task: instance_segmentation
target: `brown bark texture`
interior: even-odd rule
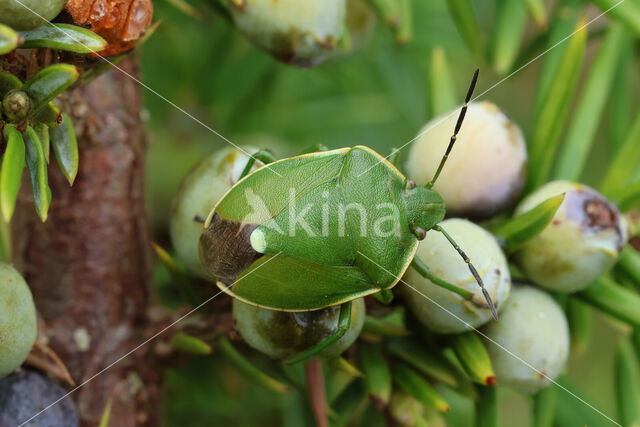
[[[70,90],[60,97],[59,105],[73,117],[78,138],[80,153],[80,170],[72,188],[54,165],[48,169],[53,198],[47,222],[41,224],[34,210],[29,182],[25,179],[12,226],[14,264],[24,275],[32,290],[39,315],[43,318],[49,346],[61,357],[77,384],[81,384],[143,342],[146,323],[150,263],[148,234],[143,197],[145,137],[141,116],[141,97],[137,83],[115,68],[86,86]],[[82,425],[96,426],[108,401],[112,402],[111,425],[125,427],[157,424],[157,400],[160,385],[148,359],[145,347],[119,362],[73,393]],[[138,70],[135,59],[129,58],[119,66],[135,76]]]

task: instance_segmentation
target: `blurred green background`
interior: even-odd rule
[[[428,108],[427,75],[431,53],[435,47],[442,47],[450,64],[461,101],[472,73],[477,66],[481,69],[477,95],[501,80],[486,64],[471,55],[452,20],[445,0],[414,0],[414,40],[400,47],[385,26],[378,21],[367,45],[355,53],[306,71],[279,63],[253,46],[204,2],[190,1],[201,14],[200,20],[188,16],[167,3],[157,0],[155,16],[163,23],[142,49],[142,74],[146,84],[236,144],[270,148],[280,156],[293,154],[312,144],[321,143],[332,148],[362,144],[367,145],[385,154],[409,141],[432,116]],[[298,409],[301,397],[293,393],[278,395],[249,383],[236,371],[217,356],[195,358],[181,368],[168,371],[166,393],[166,426],[254,425],[259,424],[295,426],[311,423],[309,414]],[[183,176],[203,157],[227,143],[198,123],[150,92],[144,92],[151,143],[147,163],[149,212],[155,240],[168,246],[167,227],[171,198]],[[598,316],[593,343],[585,354],[569,362],[569,381],[586,401],[608,414],[615,414],[612,355],[616,340],[610,321]],[[528,134],[531,129],[536,84],[542,60],[538,60],[497,86],[481,98],[495,102]],[[586,170],[585,181],[593,184],[602,176],[608,160],[609,116],[606,108]],[[604,418],[566,393],[560,391],[561,418],[567,422],[558,425],[610,425]],[[504,426],[527,425],[528,413],[527,397],[502,389],[502,417]],[[482,33],[477,36],[488,41],[494,24],[495,1],[487,0],[473,1]],[[450,426],[467,426],[472,405],[463,399],[451,397],[452,411],[446,418]],[[601,39],[598,35],[608,24],[604,17],[589,28],[593,37],[587,51],[586,70]],[[540,31],[529,19],[522,46],[528,46]],[[372,413],[362,419],[362,425],[380,425],[384,422],[378,414]],[[634,57],[634,74],[629,91],[638,87],[637,62]],[[590,17],[598,16],[599,10],[588,8]],[[632,110],[637,112],[637,99],[632,99]]]

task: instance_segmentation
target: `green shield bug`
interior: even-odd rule
[[[342,337],[349,325],[352,300],[371,294],[388,295],[414,260],[419,240],[424,239],[428,230],[441,232],[464,259],[481,288],[493,315],[497,316],[494,306],[475,268],[466,255],[438,223],[443,220],[446,212],[442,197],[432,189],[454,145],[479,75],[476,70],[445,154],[432,180],[426,186],[417,186],[381,155],[369,148],[362,146],[306,154],[276,161],[264,152],[255,153],[245,168],[246,175],[222,197],[207,218],[199,244],[200,259],[204,269],[224,292],[246,303],[275,310],[290,311],[308,311],[341,304],[338,331],[302,356],[311,356]],[[249,174],[256,159],[268,165]],[[421,273],[432,279],[434,275],[422,268]],[[457,287],[447,283],[448,290]]]

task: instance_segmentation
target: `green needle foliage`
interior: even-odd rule
[[[364,375],[356,368],[343,358],[336,358],[327,365],[327,373],[325,374],[326,382],[326,392],[327,400],[330,405],[334,403],[337,399],[341,397],[346,390],[358,379]]]
[[[610,16],[626,25],[631,30],[636,34],[636,36],[640,35],[640,4],[635,1],[605,0],[596,0],[592,1],[604,12],[607,12]]]
[[[433,408],[441,412],[448,412],[450,409],[449,405],[442,397],[435,388],[428,383],[419,373],[406,365],[402,364],[397,364],[393,366],[392,373],[393,379],[404,392],[410,395],[426,407]]]
[[[474,12],[474,3],[469,0],[448,0],[447,4],[454,21],[457,26],[461,36],[467,45],[469,51],[477,56],[481,56],[484,55],[484,48],[480,28]]]
[[[7,145],[2,160],[2,166],[0,170],[0,205],[4,221],[7,222],[11,219],[15,206],[22,179],[22,174],[25,164],[25,145],[24,140],[20,132],[16,129],[14,125],[6,125],[4,129],[4,135]]]
[[[212,349],[210,345],[204,341],[196,337],[180,332],[173,336],[170,343],[173,348],[178,351],[193,355],[207,355],[212,353]]]
[[[615,201],[617,201],[620,208],[626,211],[631,209],[640,205],[640,179],[635,181],[611,192],[611,198]]]
[[[546,27],[548,18],[547,13],[545,2],[542,0],[526,0],[526,5],[529,13],[538,26],[542,28]]]
[[[23,88],[31,98],[33,102],[33,107],[30,115],[34,115],[47,105],[50,101],[69,87],[76,81],[79,76],[78,69],[74,66],[67,64],[57,64],[48,67],[40,71],[26,82]]]
[[[498,427],[500,424],[499,417],[499,413],[498,390],[494,387],[482,387],[480,394],[480,398],[476,404],[475,427]]]
[[[493,234],[502,241],[503,245],[508,253],[514,252],[525,243],[537,235],[548,226],[560,205],[564,200],[564,194],[553,197],[541,203],[533,209],[515,217],[502,224],[493,230]]]
[[[585,86],[581,92],[576,111],[570,123],[568,131],[559,153],[556,179],[579,180],[593,142],[598,124],[614,78],[616,66],[620,60],[627,36],[621,25],[614,24],[610,28],[599,50],[595,60],[590,69]]]
[[[493,35],[492,47],[493,67],[500,75],[505,75],[510,71],[518,53],[521,42],[527,21],[527,12],[526,5],[523,1],[517,0],[499,0],[497,3],[496,20],[495,29]]]
[[[78,145],[72,120],[67,114],[62,114],[62,121],[59,125],[52,128],[50,132],[52,141],[53,149],[57,161],[60,168],[70,185],[73,185],[78,169],[79,160]]]
[[[626,37],[620,54],[612,84],[610,104],[611,106],[609,115],[612,153],[615,152],[622,145],[631,125],[632,98],[633,94],[629,89],[631,82],[631,74],[634,58],[634,42],[632,37]]]
[[[99,427],[109,427],[110,420],[111,414],[111,404],[112,406],[111,400],[108,400],[100,420]]]
[[[74,25],[64,24],[46,24],[33,30],[20,32],[24,41],[20,47],[23,48],[47,48],[72,52],[80,54],[93,53],[103,50],[107,45],[106,41],[95,33],[89,30]]]
[[[414,338],[400,338],[387,341],[387,349],[392,355],[409,364],[425,375],[437,380],[454,388],[459,385],[459,381],[453,368],[447,361],[440,357],[431,349],[425,347],[416,342]]]
[[[359,350],[360,365],[365,376],[365,383],[368,394],[378,404],[384,407],[388,404],[391,396],[392,388],[392,380],[390,368],[383,356],[380,345],[363,345]]]
[[[604,276],[597,280],[585,290],[576,294],[576,296],[585,302],[624,322],[629,324],[634,327],[640,327],[640,311],[636,310],[640,302],[640,295],[632,291],[625,288],[608,277]]]
[[[640,255],[637,251],[630,247],[626,247],[621,254],[618,262],[617,267],[623,270],[636,284],[640,284]]]
[[[46,159],[42,144],[38,135],[33,128],[29,126],[24,133],[26,149],[26,163],[30,175],[36,210],[42,221],[46,221],[51,200],[51,191],[48,184],[48,179]]]
[[[638,114],[622,146],[618,149],[602,182],[601,189],[604,194],[611,195],[627,186],[638,170],[638,160],[640,157],[640,145],[637,140],[640,140],[640,114]]]
[[[581,4],[580,0],[564,0],[556,4],[549,30],[547,31],[544,57],[539,60],[542,61],[534,103],[534,116],[538,115],[543,105],[545,105],[545,98],[549,91],[549,87],[555,79],[555,73],[565,52],[568,48],[567,40],[575,30],[581,11]]]
[[[537,393],[534,398],[534,409],[532,426],[537,427],[552,427],[554,424],[555,415],[557,403],[557,397],[558,389],[555,387],[548,387]]]
[[[58,63],[40,69],[24,83],[0,62],[0,128],[4,126],[3,138],[6,145],[0,173],[0,208],[4,222],[8,223],[12,216],[21,182],[22,168],[26,165],[30,176],[36,210],[42,221],[46,221],[51,200],[51,191],[48,184],[48,167],[52,145],[59,167],[71,185],[77,173],[79,157],[78,146],[71,118],[60,110],[52,101],[60,94],[76,83],[79,77],[79,69],[72,64]],[[49,49],[56,57],[63,51],[79,55],[101,51],[108,43],[92,31],[74,25],[47,23],[32,30],[16,32],[5,25],[0,24],[0,56],[9,53],[17,48],[28,49]],[[16,108],[15,99],[22,100],[21,111],[10,111],[9,107]]]
[[[622,339],[619,343],[615,363],[615,368],[619,418],[623,425],[628,426],[634,426],[640,424],[640,369],[638,356],[629,339]]]
[[[467,375],[476,383],[487,386],[494,386],[496,382],[496,375],[486,348],[481,339],[474,331],[455,335],[452,339],[453,348]]]
[[[447,61],[444,51],[441,47],[436,47],[432,52],[428,80],[429,84],[427,98],[429,102],[430,111],[433,116],[437,116],[453,110],[459,104],[460,99],[456,92],[455,84],[453,78],[452,71]]]
[[[552,80],[547,90],[542,97],[542,107],[538,110],[534,120],[534,129],[529,141],[530,159],[529,174],[527,182],[527,190],[529,191],[543,184],[548,178],[564,125],[580,77],[586,46],[587,36],[586,21],[580,20],[574,30],[576,34],[567,41],[567,47],[557,67],[554,71]]]
[[[20,38],[19,34],[6,25],[0,24],[0,55],[3,55],[12,51],[18,47]]]
[[[47,218],[52,195],[48,183],[48,167],[52,145],[59,167],[71,185],[78,171],[79,156],[78,145],[72,120],[69,115],[61,113],[60,109],[52,102],[55,97],[67,89],[77,81],[80,72],[75,66],[67,64],[55,64],[42,69],[23,84],[15,75],[5,71],[0,71],[0,96],[3,100],[2,105],[1,118],[8,122],[4,126],[4,138],[6,149],[0,172],[0,207],[4,221],[8,223],[12,216],[21,182],[22,170],[26,164],[30,177],[36,210],[43,223]],[[25,100],[23,111],[9,112],[5,102],[13,94],[20,94]]]
[[[227,338],[221,338],[218,343],[218,349],[233,365],[254,381],[270,390],[278,392],[284,392],[289,391],[290,387],[287,385],[272,377],[258,368],[249,360],[240,353],[231,343]]]
[[[590,307],[575,298],[569,298],[567,302],[566,312],[569,323],[571,337],[570,345],[572,354],[577,355],[583,354],[588,348],[592,338],[593,332],[593,323],[592,314]]]

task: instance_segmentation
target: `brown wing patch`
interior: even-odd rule
[[[249,267],[252,263],[263,255],[252,248],[250,241],[251,232],[258,226],[254,224],[250,224],[223,219],[216,213],[201,235],[199,246],[201,263],[208,274],[228,285],[233,284],[240,274]]]

